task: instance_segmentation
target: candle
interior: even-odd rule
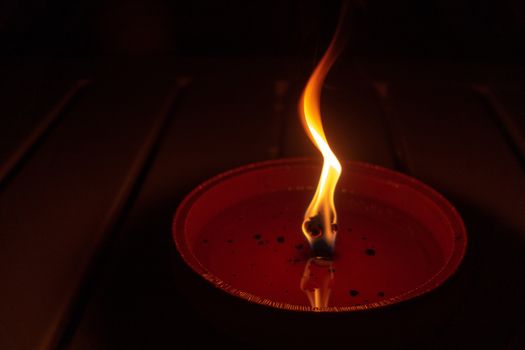
[[[289,346],[307,348],[335,346],[350,340],[352,345],[364,349],[385,346],[392,348],[430,334],[445,323],[450,312],[460,305],[456,286],[446,288],[431,302],[418,302],[415,298],[434,290],[456,271],[465,253],[467,238],[461,218],[449,202],[429,187],[414,179],[393,171],[364,163],[342,162],[346,171],[342,174],[336,194],[339,222],[337,242],[332,260],[316,259],[301,231],[305,205],[314,193],[321,163],[311,159],[284,159],[248,165],[214,177],[191,192],[179,207],[173,222],[173,237],[179,254],[175,255],[176,278],[183,282],[181,291],[214,326],[236,338],[272,346]],[[182,269],[181,259],[193,272]]]
[[[285,339],[295,339],[294,334],[301,334],[307,338],[301,345],[327,346],[329,340],[344,339],[348,331],[345,327],[352,325],[361,341],[353,341],[351,345],[378,344],[370,336],[375,332],[383,337],[389,328],[395,329],[395,325],[378,316],[369,329],[366,317],[344,318],[342,323],[312,315],[348,314],[391,306],[420,296],[436,288],[454,273],[464,256],[466,245],[466,234],[462,220],[450,203],[431,188],[414,179],[393,171],[368,164],[339,161],[330,146],[323,130],[320,107],[320,95],[323,82],[340,50],[340,23],[333,40],[309,79],[299,102],[299,113],[307,134],[323,156],[323,163],[309,159],[286,159],[253,164],[224,173],[203,184],[189,194],[178,209],[173,224],[173,237],[181,257],[199,275],[223,292],[250,303],[212,314],[220,319],[219,324],[230,323],[233,313],[236,326],[248,333],[246,325],[262,324],[266,328],[282,322],[281,328],[289,332]],[[247,305],[259,305],[272,310],[281,310],[272,321],[261,322],[261,310]],[[290,312],[309,315],[304,318],[290,316]],[[407,317],[412,322],[419,317]]]
[[[329,312],[354,311],[381,307],[407,300],[430,291],[445,281],[458,267],[466,248],[466,233],[461,219],[452,206],[439,194],[419,181],[396,172],[368,164],[347,162],[336,197],[339,210],[339,232],[333,259],[328,263],[312,263],[313,252],[301,233],[304,205],[314,193],[320,164],[316,160],[302,159],[286,159],[249,165],[220,175],[201,185],[188,196],[177,211],[173,226],[174,241],[185,262],[196,272],[217,287],[236,297],[264,305],[287,310]]]
[[[342,166],[330,146],[324,132],[321,118],[320,99],[322,85],[341,48],[340,31],[345,11],[344,6],[338,28],[328,48],[308,80],[299,102],[299,113],[307,134],[323,156],[323,163],[307,160],[284,160],[252,165],[223,174],[202,185],[189,195],[178,210],[174,225],[175,242],[184,259],[193,269],[219,288],[246,300],[282,309],[304,311],[350,311],[375,308],[409,299],[424,293],[442,283],[457,267],[464,253],[466,236],[460,217],[446,200],[424,184],[398,173],[371,165],[347,162]],[[300,227],[304,236],[298,234]]]

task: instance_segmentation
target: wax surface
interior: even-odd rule
[[[444,198],[427,186],[414,179],[390,170],[362,163],[346,162],[335,196],[338,219],[338,232],[334,258],[330,261],[313,260],[308,244],[301,231],[305,210],[312,197],[319,175],[320,163],[304,159],[292,159],[253,164],[219,175],[195,189],[180,206],[174,221],[174,238],[178,249],[184,260],[199,274],[217,287],[233,295],[258,303],[291,310],[349,311],[380,307],[412,298],[430,291],[438,286],[455,271],[462,259],[466,245],[466,233],[460,216]]]
[[[330,283],[323,292],[329,294],[328,305],[339,307],[365,304],[401,294],[422,283],[438,271],[444,260],[443,254],[430,232],[406,213],[373,200],[340,191],[337,195],[339,226],[335,256],[329,270],[314,266],[304,273],[310,254],[310,249],[300,229],[305,205],[312,196],[313,189],[292,189],[270,193],[248,199],[225,209],[203,227],[193,248],[194,254],[214,275],[236,288],[276,302],[298,305],[311,306],[306,291],[323,287],[323,283]]]

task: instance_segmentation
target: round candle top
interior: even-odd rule
[[[178,210],[174,223],[174,236],[177,246],[185,261],[197,272],[216,286],[236,296],[254,302],[279,308],[304,311],[351,311],[384,306],[420,295],[438,286],[455,271],[463,256],[466,244],[466,235],[461,219],[453,208],[444,198],[428,187],[411,178],[386,169],[359,163],[347,163],[336,196],[339,220],[336,250],[332,260],[312,259],[310,248],[301,231],[305,205],[311,198],[317,179],[319,163],[311,160],[297,159],[261,163],[237,169],[219,176],[202,185],[189,195]]]

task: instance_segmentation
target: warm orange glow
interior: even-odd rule
[[[306,211],[302,230],[317,257],[331,257],[334,251],[337,231],[337,216],[334,201],[334,192],[342,170],[341,164],[331,149],[326,138],[321,120],[320,99],[322,86],[329,71],[336,59],[339,51],[338,43],[339,27],[330,45],[310,77],[300,99],[299,110],[304,128],[312,141],[322,154],[324,161],[320,177],[316,191],[312,200]]]

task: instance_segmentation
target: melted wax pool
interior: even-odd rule
[[[310,249],[301,231],[301,225],[306,204],[311,198],[314,190],[301,187],[251,197],[226,208],[203,226],[199,233],[193,236],[193,253],[212,274],[234,288],[279,303],[310,307],[315,306],[312,297],[317,287],[326,307],[344,307],[370,304],[408,292],[410,287],[419,285],[438,272],[445,259],[441,250],[430,232],[410,215],[380,202],[351,194],[344,190],[336,193],[336,203],[338,210],[338,231],[335,256],[329,266],[309,265]]]
[[[385,306],[407,300],[428,292],[440,285],[456,270],[464,255],[466,244],[466,233],[461,219],[455,210],[443,197],[421,182],[396,172],[369,164],[346,162],[335,197],[338,214],[338,233],[333,261],[312,260],[308,245],[301,231],[304,212],[312,197],[319,175],[320,163],[306,159],[284,159],[248,165],[216,176],[195,189],[184,201],[177,211],[173,226],[173,236],[180,254],[192,269],[215,286],[237,297],[257,303],[286,310],[345,312]]]

